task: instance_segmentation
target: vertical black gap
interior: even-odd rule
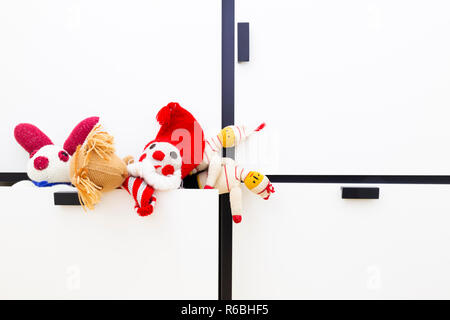
[[[234,124],[234,55],[235,17],[234,15],[235,5],[235,0],[222,0],[222,82],[222,127]],[[219,300],[231,300],[232,296],[232,222],[230,205],[229,200],[229,194],[219,195]],[[234,149],[228,149],[224,155],[230,157],[234,158]]]

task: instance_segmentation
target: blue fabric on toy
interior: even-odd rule
[[[64,182],[58,183],[50,183],[46,181],[37,181],[31,180],[35,186],[36,185],[38,187],[48,187],[62,184],[69,185],[70,187],[71,183]]]

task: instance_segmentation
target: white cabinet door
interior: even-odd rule
[[[276,193],[267,203],[249,192],[244,192],[244,211],[243,222],[233,227],[233,299],[425,299],[450,299],[450,185],[377,185],[380,189],[380,200],[341,200],[341,184],[275,184]]]
[[[28,157],[25,151],[15,142],[13,134],[14,126],[20,122],[29,122],[37,125],[56,143],[62,145],[73,127],[85,117],[96,115],[115,138],[118,154],[123,155],[139,153],[147,142],[153,138],[158,128],[155,118],[157,111],[171,101],[176,101],[193,113],[200,123],[210,135],[220,130],[221,0],[142,0],[120,1],[96,0],[18,0],[0,1],[0,148],[5,156],[0,159],[0,171],[25,171]]]
[[[218,285],[218,200],[217,191],[179,190],[159,193],[154,213],[147,217],[140,217],[133,210],[134,202],[125,190],[118,190],[108,193],[94,211],[84,212],[80,206],[54,206],[52,188],[35,188],[23,190],[7,187],[0,187],[0,198],[2,208],[0,214],[0,299],[217,299]]]
[[[250,22],[250,62],[236,63],[236,123],[249,123],[255,125],[260,121],[266,121],[268,125],[265,133],[251,142],[251,146],[238,151],[238,160],[258,167],[268,174],[360,174],[395,175],[450,174],[450,133],[448,122],[450,115],[450,43],[450,2],[446,0],[257,0],[238,0],[236,4],[236,22]]]

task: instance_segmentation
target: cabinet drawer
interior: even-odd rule
[[[0,295],[0,299],[217,299],[218,267],[218,230],[218,197],[216,191],[191,190],[180,190],[159,193],[154,213],[148,217],[140,217],[133,210],[134,202],[125,190],[116,190],[107,194],[95,210],[85,213],[80,206],[53,206],[53,191],[47,189],[19,190],[2,186],[0,190],[0,201],[2,208],[0,215]]]
[[[369,0],[365,1],[343,0],[298,1],[292,0],[248,0],[236,2],[236,22],[249,22],[249,62],[236,63],[236,123],[248,123],[267,122],[267,133],[262,132],[260,141],[252,140],[253,147],[247,152],[240,150],[238,157],[240,161],[254,164],[267,174],[346,175],[450,175],[450,149],[445,147],[450,139],[450,133],[446,122],[450,115],[450,40],[450,25],[448,21],[450,2],[445,0],[426,1],[390,0]]]
[[[342,184],[275,184],[276,193],[266,203],[249,192],[244,192],[244,214],[242,224],[233,228],[233,299],[308,299],[312,298],[357,299],[450,298],[450,252],[448,248],[450,241],[450,185],[371,185],[367,187],[379,187],[379,199],[342,199]]]

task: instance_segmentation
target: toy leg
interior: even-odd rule
[[[230,203],[233,220],[236,223],[240,223],[242,219],[242,194],[241,190],[239,186],[235,186],[237,187],[233,187],[230,191]]]
[[[206,182],[204,189],[212,189],[216,182],[221,172],[222,168],[222,163],[221,158],[217,155],[214,156],[214,157],[210,159],[210,163],[208,169],[208,174]]]

